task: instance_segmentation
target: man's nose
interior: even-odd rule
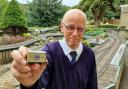
[[[74,27],[73,35],[76,36],[78,35],[78,30],[75,28]]]

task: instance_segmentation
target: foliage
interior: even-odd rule
[[[83,40],[82,43],[85,44],[85,45],[90,47],[89,41],[87,40]]]
[[[87,26],[86,30],[89,31],[95,30],[95,26],[93,25],[87,25]]]
[[[116,16],[116,12],[115,14],[114,12],[110,10],[106,12],[105,11],[104,18],[111,19]]]
[[[26,18],[25,17],[19,6],[17,1],[15,0],[11,0],[8,5],[5,9],[1,19],[2,22],[0,24],[1,29],[14,28],[26,28],[27,26]]]
[[[99,27],[104,28],[118,28],[118,26],[117,25],[109,24],[102,24],[104,25],[100,25]]]
[[[32,37],[33,36],[29,33],[23,33],[22,36],[28,38]]]
[[[95,30],[93,31],[88,31],[84,34],[86,35],[93,36],[99,35],[104,33],[104,31],[98,30],[97,31]]]
[[[123,3],[128,3],[128,0],[81,0],[78,6],[76,6],[85,12],[91,11],[93,15],[96,27],[97,26],[98,26],[101,24],[99,23],[103,21],[103,17],[105,16],[111,18],[113,15],[115,19],[116,18],[119,18],[120,8],[121,1],[123,1]],[[89,16],[91,15],[90,13]],[[87,15],[88,17],[88,14]]]
[[[105,31],[105,28],[103,27],[97,27],[94,25],[87,25],[86,31],[88,32],[89,31]]]
[[[28,17],[29,26],[34,26],[45,27],[49,26],[58,25],[59,21],[66,9],[66,7],[62,8],[64,7],[61,5],[62,0],[34,0],[29,4]]]
[[[0,19],[2,15],[2,14],[4,10],[4,9],[8,3],[8,0],[0,0]]]
[[[105,32],[107,31],[105,30],[110,30],[107,28],[112,28],[117,29],[119,27],[117,25],[109,24],[104,24],[102,25],[98,26],[100,27],[96,27],[93,25],[87,25],[87,28],[85,33],[83,34],[91,36],[97,36],[97,35],[106,37],[107,36]]]
[[[87,28],[85,34],[86,35],[94,36],[99,35],[104,33],[106,29],[102,27],[96,27],[93,25],[87,25]]]
[[[28,4],[24,4],[20,3],[19,4],[21,10],[24,14],[26,18],[27,21],[27,14],[28,8]]]

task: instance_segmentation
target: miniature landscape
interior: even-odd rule
[[[100,0],[100,2],[96,1],[97,2],[86,0],[81,0],[78,5],[71,7],[66,6],[57,0],[50,0],[55,3],[51,3],[47,3],[48,0],[42,0],[42,6],[40,6],[39,1],[34,0],[30,3],[26,4],[22,4],[20,3],[15,0],[0,0],[0,6],[2,6],[2,8],[0,8],[0,89],[19,89],[19,85],[20,83],[13,77],[10,69],[12,61],[13,60],[10,54],[13,50],[17,49],[21,46],[25,46],[32,50],[41,50],[45,44],[63,39],[63,35],[61,31],[60,32],[60,27],[59,23],[62,18],[63,14],[68,10],[72,8],[77,8],[83,10],[86,14],[87,12],[88,23],[84,33],[82,43],[93,49],[94,52],[96,57],[97,73],[98,85],[99,89],[127,89],[127,85],[128,77],[127,72],[128,74],[128,62],[127,57],[128,59],[128,46],[127,48],[128,40],[128,4],[127,6],[128,1],[124,0],[119,1],[117,0],[113,0],[112,2],[108,1]],[[106,7],[106,3],[110,5]],[[43,11],[37,13],[36,11]],[[45,8],[45,4],[49,4],[46,6]],[[51,8],[51,4],[54,6],[52,7]],[[120,7],[121,4],[121,9]],[[39,7],[41,8],[36,8]]]

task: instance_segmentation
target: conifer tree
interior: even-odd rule
[[[56,25],[59,23],[59,20],[63,13],[62,5],[61,4],[62,0],[32,0],[34,1],[30,3],[29,8],[28,16],[29,18],[28,17],[29,21],[29,25],[34,26],[42,26],[44,27]]]
[[[4,9],[8,3],[8,0],[0,0],[0,19]]]
[[[16,30],[19,29],[24,28],[21,30],[27,29],[27,22],[24,14],[19,6],[18,2],[15,0],[11,0],[5,9],[1,19],[2,22],[0,24],[0,28],[4,30],[7,30],[11,28],[12,31],[13,29],[14,34],[16,34]]]

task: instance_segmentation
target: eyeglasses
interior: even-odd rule
[[[67,29],[71,31],[74,31],[76,28],[78,32],[83,32],[84,30],[84,28],[76,27],[69,25],[66,26],[63,22],[63,26]]]

